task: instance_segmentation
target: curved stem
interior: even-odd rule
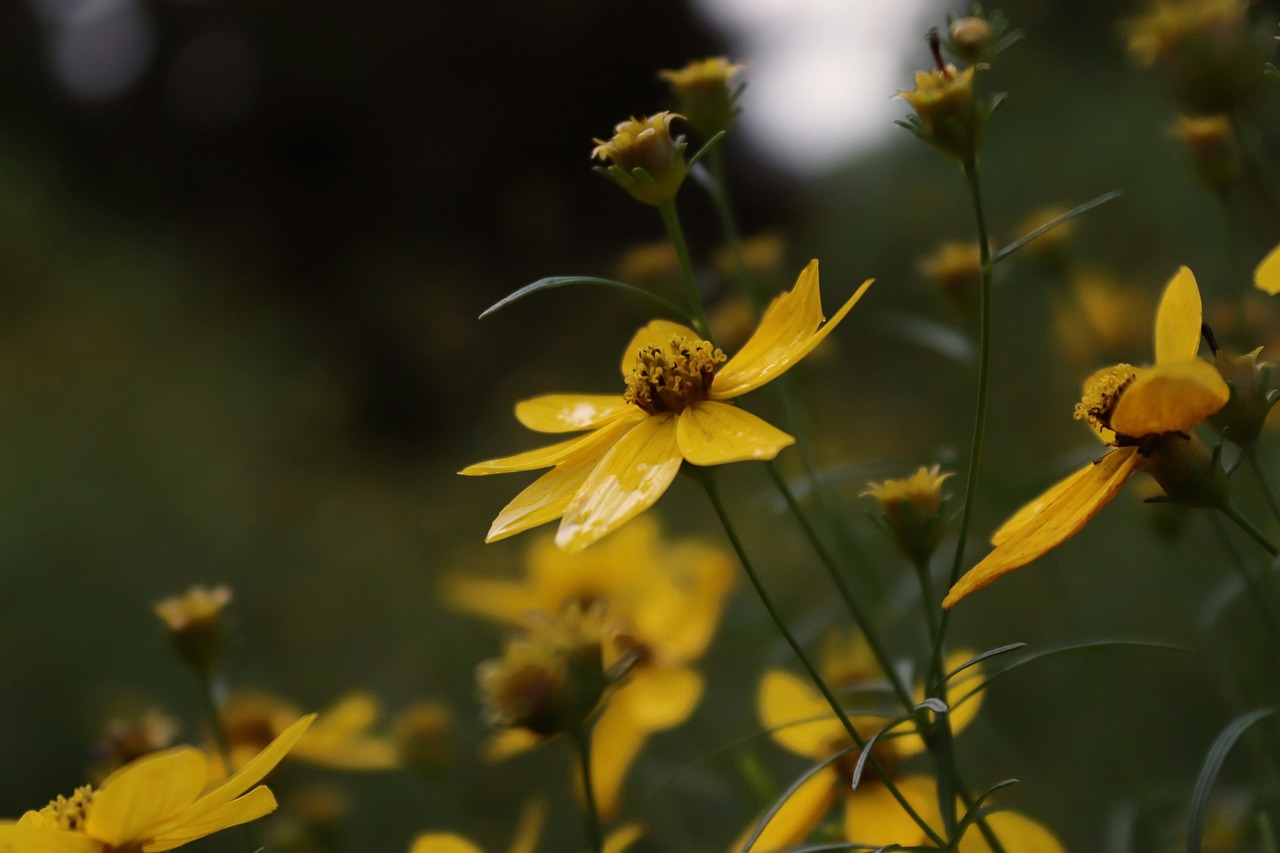
[[[584,824],[588,842],[588,849],[594,853],[603,853],[603,836],[600,817],[594,790],[591,768],[591,736],[588,724],[584,724],[574,728],[572,735],[579,761],[582,785],[584,793]]]
[[[1275,491],[1257,450],[1257,441],[1249,448],[1246,455],[1267,503],[1274,516],[1280,521],[1280,502]]]
[[[1218,507],[1221,512],[1234,522],[1270,555],[1274,558],[1280,555],[1280,550],[1245,516],[1239,510],[1233,503],[1228,502]]]
[[[675,206],[673,201],[668,201],[657,206],[677,256],[687,296],[698,332],[710,341],[710,331],[709,324],[698,286],[693,271],[693,267]]]
[[[716,488],[713,471],[694,468],[691,472],[701,483],[757,595],[777,628],[854,743],[861,749],[866,746],[866,739],[861,736],[845,711],[785,623],[764,587],[734,528]],[[886,788],[908,815],[936,846],[944,847],[945,841],[919,814],[903,796],[886,770],[873,754],[868,756],[867,764],[885,784]]]

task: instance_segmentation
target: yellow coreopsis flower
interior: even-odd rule
[[[747,460],[770,460],[794,438],[728,402],[771,381],[808,355],[838,324],[872,283],[866,281],[824,325],[816,259],[805,268],[793,289],[773,299],[756,330],[736,356],[726,362],[725,354],[685,325],[663,320],[652,321],[636,334],[624,352],[621,371],[627,386],[623,395],[552,394],[523,401],[515,406],[516,417],[527,427],[539,432],[562,433],[590,430],[586,435],[517,455],[478,463],[459,472],[468,476],[552,468],[502,509],[485,538],[491,542],[560,518],[555,544],[570,551],[584,548],[647,509],[664,493],[685,461],[700,467]]]
[[[546,807],[543,801],[534,801],[524,808],[519,819],[515,835],[509,848],[509,853],[534,853],[545,822]],[[483,849],[464,837],[456,834],[432,832],[419,835],[412,844],[409,853],[484,853]],[[625,825],[610,833],[604,841],[603,853],[622,853],[644,833],[641,827],[633,823]]]
[[[1186,432],[1221,409],[1227,402],[1231,392],[1215,366],[1197,357],[1201,333],[1202,303],[1192,271],[1183,266],[1167,284],[1158,307],[1155,324],[1155,366],[1141,369],[1123,363],[1097,372],[1087,380],[1083,399],[1076,407],[1076,419],[1086,420],[1105,444],[1112,448],[1102,457],[1065,478],[1015,513],[991,538],[995,549],[957,582],[942,603],[947,608],[1006,573],[1030,563],[1073,536],[1117,494],[1128,478],[1142,469],[1152,473],[1170,495],[1179,497],[1179,474],[1185,476],[1189,465],[1183,455],[1201,446]]]
[[[906,813],[875,772],[866,767],[856,789],[850,784],[858,756],[855,750],[816,773],[796,789],[768,823],[751,848],[755,853],[773,853],[803,842],[838,803],[843,805],[844,833],[849,841],[873,847],[895,844],[911,848],[929,844],[924,832]],[[783,669],[767,671],[758,688],[757,705],[760,720],[774,741],[792,753],[821,762],[853,745],[842,723],[831,714],[830,706],[810,681]],[[903,763],[925,751],[925,744],[909,723],[878,739],[871,752],[912,808],[933,827],[941,829],[935,781],[929,776],[904,772]],[[827,644],[820,665],[824,679],[839,695],[871,690],[884,680],[862,636]],[[1044,827],[1018,814],[993,814],[987,818],[1007,850],[1023,853],[1061,853],[1062,847]],[[956,734],[968,726],[979,710],[983,693],[970,694],[983,679],[980,664],[962,671],[948,683],[948,702],[953,704],[951,726]],[[855,715],[851,718],[864,739],[879,730],[887,720],[879,716]],[[981,853],[987,849],[976,827],[965,835],[958,849],[964,853]],[[953,670],[975,656],[972,651],[958,650],[947,657],[946,670]],[[754,823],[731,849],[737,852],[755,827]],[[916,689],[921,699],[924,693],[922,684]]]
[[[529,611],[555,613],[586,600],[602,607],[626,640],[621,646],[607,647],[604,667],[611,668],[623,654],[635,660],[627,679],[615,688],[593,726],[592,773],[598,806],[606,817],[616,812],[625,775],[651,734],[679,725],[692,714],[702,694],[703,678],[692,666],[710,642],[735,574],[724,552],[694,540],[667,541],[652,518],[638,518],[597,547],[571,554],[556,548],[549,536],[536,542],[530,552],[525,580],[498,580],[459,576],[448,579],[444,595],[453,606],[508,624],[519,624]],[[535,736],[518,730],[499,736],[490,753],[500,758],[538,742]]]
[[[268,787],[256,784],[288,753],[315,719],[314,713],[297,720],[229,779],[206,791],[208,777],[207,758],[198,748],[178,747],[140,758],[111,774],[96,791],[85,785],[69,797],[59,797],[40,810],[26,812],[19,821],[0,824],[0,853],[154,853],[175,849],[224,829],[262,817],[277,808],[275,799]]]
[[[1276,245],[1263,259],[1254,270],[1254,283],[1257,288],[1273,296],[1280,293],[1280,245]]]

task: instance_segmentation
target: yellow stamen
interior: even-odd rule
[[[722,351],[706,341],[695,341],[681,335],[673,335],[663,346],[643,346],[637,354],[636,363],[628,378],[624,399],[652,415],[667,412],[679,413],[693,403],[706,399],[717,367],[728,359]]]
[[[1090,379],[1080,402],[1075,405],[1074,416],[1075,420],[1087,420],[1093,427],[1110,429],[1110,418],[1121,395],[1136,377],[1136,370],[1129,364],[1121,363],[1097,373]]]
[[[70,797],[60,795],[39,811],[47,826],[70,831],[77,831],[82,828],[94,794],[93,787],[85,785],[77,788]]]

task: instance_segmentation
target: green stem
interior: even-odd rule
[[[584,798],[584,826],[588,841],[588,849],[594,853],[602,853],[604,844],[600,816],[595,795],[591,769],[591,733],[586,723],[573,728],[572,735],[579,761]]]
[[[734,262],[736,274],[741,288],[756,317],[760,314],[761,305],[754,278],[750,275],[745,259],[740,234],[729,198],[724,173],[724,164],[721,147],[717,146],[706,154],[707,163],[712,179],[708,191]]]
[[[1257,441],[1248,450],[1246,455],[1267,503],[1275,517],[1280,521],[1280,502],[1268,476],[1257,449]]]
[[[687,296],[698,332],[710,341],[710,327],[697,283],[694,276],[693,267],[675,206],[674,201],[667,201],[657,206],[677,256]]]
[[[1280,550],[1245,516],[1239,510],[1233,503],[1228,502],[1218,507],[1221,512],[1234,522],[1270,555],[1274,558],[1280,554]]]
[[[866,740],[859,733],[849,717],[785,623],[767,592],[731,522],[714,482],[714,473],[710,470],[693,468],[691,472],[701,483],[757,595],[780,633],[800,662],[808,675],[852,740],[860,749],[865,748]],[[946,842],[919,814],[903,796],[886,770],[873,754],[868,756],[867,764],[885,784],[886,788],[907,814],[936,846],[943,846]]]
[[[893,664],[890,656],[873,629],[872,623],[863,610],[847,581],[833,557],[803,512],[786,482],[774,463],[770,462],[766,466],[770,475],[837,588],[854,622],[865,638],[886,678],[906,711],[912,712],[916,703]]]
[[[937,646],[939,630],[938,617],[938,610],[935,599],[928,557],[917,557],[913,562],[921,590],[921,594],[924,616],[928,632],[931,648]],[[941,671],[929,673],[932,684],[940,681],[942,675]]]
[[[215,674],[209,670],[201,669],[196,671],[200,682],[200,690],[202,706],[213,734],[214,740],[229,776],[236,770],[232,762],[232,754],[229,741],[223,723],[216,696],[215,681]]]
[[[1241,553],[1232,542],[1222,521],[1215,516],[1211,516],[1211,526],[1231,558],[1230,562],[1248,590],[1264,621],[1274,637],[1280,638],[1280,622],[1272,608],[1260,583]]]

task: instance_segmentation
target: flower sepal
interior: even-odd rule
[[[1139,467],[1152,476],[1164,491],[1166,495],[1147,498],[1147,502],[1158,503],[1168,502],[1203,508],[1224,508],[1231,503],[1229,482],[1221,461],[1223,445],[1221,441],[1210,451],[1202,441],[1193,434],[1166,433],[1157,438],[1155,448],[1143,454]]]
[[[1215,351],[1215,364],[1229,388],[1230,396],[1225,406],[1209,420],[1210,425],[1226,440],[1240,447],[1247,447],[1255,441],[1263,428],[1271,410],[1280,399],[1280,391],[1272,387],[1273,363],[1257,360],[1263,348],[1259,347],[1246,355],[1233,356],[1222,350]]]
[[[673,201],[690,168],[683,157],[688,145],[683,136],[671,137],[670,124],[683,115],[663,112],[641,119],[634,118],[616,125],[614,137],[607,141],[598,139],[591,156],[612,162],[608,167],[596,166],[595,171],[617,184],[639,201],[656,206]]]

